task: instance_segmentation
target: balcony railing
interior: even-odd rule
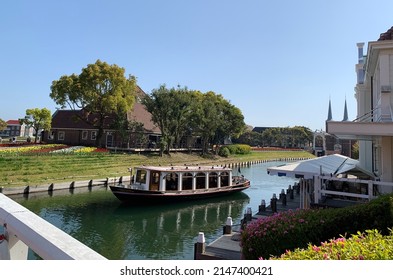
[[[43,259],[48,260],[103,260],[107,259],[93,250],[35,214],[3,194],[0,193],[0,259],[22,260],[26,260],[28,256],[28,250],[29,248]]]

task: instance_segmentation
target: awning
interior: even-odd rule
[[[267,172],[271,175],[284,176],[298,178],[303,178],[308,179],[313,178],[314,175],[320,175],[318,174],[336,176],[340,174],[350,174],[360,178],[374,178],[374,175],[370,172],[360,167],[358,160],[355,160],[345,156],[337,154],[325,156],[297,162],[274,167],[267,168]]]

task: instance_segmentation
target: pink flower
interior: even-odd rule
[[[313,251],[318,252],[321,250],[319,247],[314,245],[312,248]]]

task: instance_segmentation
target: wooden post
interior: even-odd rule
[[[204,254],[205,252],[205,239],[204,234],[203,232],[199,232],[197,239],[197,242],[195,243],[194,250],[194,258],[195,260],[199,259],[199,255]]]
[[[248,207],[244,216],[245,220],[249,222],[250,221],[252,220],[252,212],[251,207]]]
[[[276,194],[273,194],[273,196],[270,202],[270,207],[271,205],[272,212],[277,212],[277,199]]]
[[[264,199],[263,200],[262,198],[261,203],[259,206],[259,212],[263,212],[266,211],[266,203]]]
[[[226,234],[231,234],[232,232],[232,228],[233,222],[231,217],[228,217],[226,223],[225,227],[224,225],[224,229],[223,233]]]

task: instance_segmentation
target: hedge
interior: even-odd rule
[[[313,209],[289,211],[278,213],[270,217],[259,219],[250,223],[242,232],[241,239],[242,253],[246,259],[267,259],[273,256],[279,256],[289,250],[293,250],[297,248],[306,248],[311,244],[319,244],[328,240],[347,236],[372,229],[376,229],[384,235],[390,234],[389,230],[393,225],[393,195],[383,195],[376,199],[364,204],[335,209]]]

